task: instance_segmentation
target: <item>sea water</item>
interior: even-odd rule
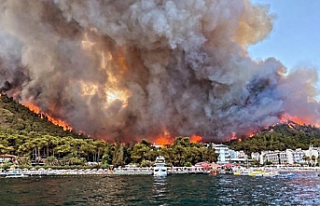
[[[320,179],[316,173],[299,173],[293,178],[280,178],[239,176],[227,175],[214,176],[203,175],[173,175],[162,178],[150,176],[114,176],[84,177],[50,177],[19,179],[0,179],[0,205],[30,205],[34,206],[41,205],[81,205],[85,206],[90,205],[320,205]]]

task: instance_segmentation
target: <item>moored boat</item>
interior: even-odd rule
[[[21,174],[10,174],[4,177],[7,178],[25,178],[29,177],[29,175]]]
[[[283,178],[292,178],[296,176],[294,173],[280,173],[278,177]]]
[[[265,177],[275,177],[279,175],[280,174],[276,171],[266,171],[262,173],[262,176]]]
[[[153,175],[155,176],[159,176],[163,177],[167,176],[168,173],[167,168],[165,165],[165,161],[164,157],[160,156],[156,158],[153,170]]]
[[[263,172],[260,170],[254,170],[250,172],[249,171],[249,176],[259,177],[258,176],[260,177],[263,176]]]

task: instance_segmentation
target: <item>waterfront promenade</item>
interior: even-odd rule
[[[18,175],[23,174],[31,177],[34,176],[76,176],[109,175],[152,175],[153,171],[152,167],[148,167],[144,168],[134,167],[136,168],[116,168],[112,170],[106,169],[45,169],[41,168],[37,170],[35,169],[21,169],[11,170],[4,172],[0,172],[0,177],[5,177],[11,175]],[[174,175],[175,174],[208,174],[209,170],[199,167],[168,167],[168,174]],[[320,172],[320,167],[279,167],[281,168],[273,167],[261,167],[259,168],[251,168],[254,169],[259,169],[263,170],[270,169],[276,170],[280,172]]]

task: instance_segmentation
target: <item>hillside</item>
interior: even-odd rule
[[[62,127],[54,125],[46,118],[34,113],[27,108],[14,101],[6,96],[1,96],[0,101],[0,155],[5,154],[11,154],[19,156],[19,165],[28,167],[32,164],[44,163],[48,167],[82,166],[87,162],[92,162],[101,161],[101,166],[106,167],[111,164],[114,165],[122,165],[132,163],[138,164],[142,166],[151,166],[150,160],[154,160],[157,156],[161,155],[165,157],[168,164],[174,164],[180,166],[193,164],[203,161],[216,161],[217,156],[213,149],[204,147],[200,144],[190,142],[189,137],[180,137],[175,140],[173,145],[162,148],[155,148],[152,143],[145,140],[131,145],[125,145],[122,143],[112,144],[99,140],[94,140],[81,135],[76,134],[71,131],[64,131]]]
[[[311,145],[318,147],[320,146],[320,129],[311,125],[300,125],[294,122],[290,121],[286,123],[277,124],[266,129],[256,134],[251,138],[234,141],[228,143],[232,149],[237,150],[243,150],[247,153],[256,152],[263,150],[284,150],[288,148],[293,149],[299,148],[306,149]]]
[[[103,161],[104,165],[111,163],[111,160],[116,163],[117,159],[117,150],[115,146],[103,141],[90,139],[83,135],[79,135],[71,131],[63,130],[63,127],[55,125],[51,122],[43,115],[36,114],[7,96],[1,94],[0,101],[0,155],[5,154],[10,154],[18,156],[18,164],[24,166],[28,167],[32,164],[36,164],[45,163],[46,166],[82,165],[83,165],[88,161],[95,161],[100,160],[104,157]]]
[[[41,135],[49,135],[61,137],[67,136],[71,136],[75,138],[87,138],[83,135],[79,135],[67,130],[64,132],[63,128],[50,122],[45,116],[41,116],[31,111],[27,108],[20,104],[16,102],[11,98],[4,95],[2,95],[0,99],[0,128],[4,129],[15,130],[27,134],[31,132],[35,132]]]

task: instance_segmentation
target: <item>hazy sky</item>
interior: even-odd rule
[[[270,5],[270,9],[271,13],[276,14],[277,18],[275,20],[273,30],[267,39],[249,48],[249,52],[254,59],[264,59],[268,57],[274,57],[279,60],[289,69],[291,69],[297,66],[309,66],[316,67],[320,72],[320,0],[252,0],[253,3],[266,4]]]

